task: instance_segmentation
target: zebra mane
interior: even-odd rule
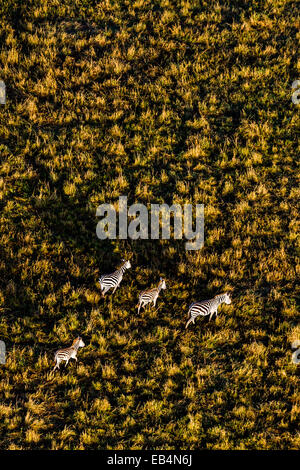
[[[118,270],[119,271],[125,271],[126,270],[126,266],[125,266],[127,262],[127,261],[123,259],[122,261],[123,261],[122,265],[121,266]]]

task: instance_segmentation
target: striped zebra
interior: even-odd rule
[[[77,362],[77,353],[79,348],[85,346],[85,344],[82,339],[81,337],[77,337],[73,342],[70,348],[60,349],[55,353],[55,358],[56,364],[53,370],[53,372],[58,368],[59,370],[59,365],[61,361],[66,361],[66,366],[71,358],[75,359]]]
[[[215,313],[217,317],[217,311],[219,306],[223,303],[227,304],[231,304],[231,298],[229,293],[222,294],[216,295],[213,299],[196,302],[190,305],[188,313],[189,318],[186,324],[186,329],[191,322],[195,323],[195,319],[200,315],[203,316],[210,315],[209,321]]]
[[[162,278],[161,277],[159,282],[158,287],[141,292],[139,296],[139,304],[137,305],[138,309],[138,315],[141,307],[144,307],[151,302],[153,302],[154,307],[155,306],[159,294],[161,290],[162,289],[166,289],[166,284],[164,279]]]
[[[106,274],[102,275],[99,279],[99,284],[100,282],[102,296],[104,297],[107,292],[110,288],[114,287],[113,294],[117,288],[120,284],[122,280],[125,270],[130,268],[132,264],[128,261],[123,260],[123,264],[121,268],[110,274]]]

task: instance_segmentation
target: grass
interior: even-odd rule
[[[7,363],[0,366],[0,447],[9,449],[299,449],[299,366],[291,362],[291,342],[300,339],[298,310],[299,238],[297,159],[299,108],[291,102],[292,82],[299,77],[297,49],[297,3],[291,0],[198,2],[191,0],[134,1],[30,0],[21,6],[16,0],[8,0],[0,6],[1,78],[7,85],[7,105],[0,105],[0,202],[1,206],[0,309],[0,337],[7,345]],[[103,202],[117,203],[119,195],[128,195],[128,203],[205,203],[205,246],[199,251],[184,251],[184,241],[124,240],[100,241],[96,236],[96,207]],[[221,308],[217,320],[196,319],[196,325],[184,331],[189,304],[227,290],[233,291],[233,304]],[[130,258],[132,265],[115,295],[102,300],[97,282],[99,275],[119,267],[120,258]],[[54,350],[70,345],[77,334],[82,336],[87,346],[79,351],[78,359],[52,376]],[[156,309],[135,314],[139,291],[157,284],[160,276],[165,277],[168,289],[160,294]]]

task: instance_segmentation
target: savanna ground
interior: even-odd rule
[[[298,57],[299,24],[296,0],[244,1],[143,0],[129,1],[45,0],[7,0],[0,5],[1,77],[7,85],[7,104],[0,107],[1,190],[0,338],[7,346],[7,363],[0,366],[0,445],[2,449],[292,449],[300,448],[299,421],[300,410],[299,367],[291,361],[291,342],[300,338],[299,315],[297,309],[297,237],[298,231],[297,140],[299,109],[291,100],[293,81],[299,78]],[[119,195],[127,195],[130,203],[205,203],[205,246],[199,251],[184,251],[184,241],[100,240],[96,237],[96,208],[100,203],[117,202]],[[233,305],[221,307],[218,319],[209,322],[203,317],[185,331],[188,307],[192,301],[208,298],[227,290],[233,293]],[[132,265],[115,295],[102,300],[97,282],[99,275],[120,266],[121,258],[130,258]],[[135,309],[139,291],[155,284],[164,275],[168,289],[161,294],[156,309],[147,310],[138,317]],[[52,375],[54,350],[68,346],[79,333],[87,345],[78,352],[78,360]]]

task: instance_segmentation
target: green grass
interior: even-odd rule
[[[7,343],[7,364],[0,366],[0,448],[5,449],[299,449],[299,367],[291,362],[291,341],[300,339],[297,276],[299,272],[299,235],[297,166],[299,108],[291,102],[292,82],[300,77],[297,65],[297,2],[286,0],[242,2],[238,1],[100,1],[68,0],[64,2],[32,0],[22,6],[14,0],[7,0],[0,8],[1,78],[7,85],[7,105],[0,105],[0,203],[1,207],[0,274],[0,339]],[[205,244],[202,250],[186,252],[183,241],[119,240],[101,242],[96,236],[96,207],[103,202],[117,202],[120,195],[127,195],[129,203],[205,203]],[[226,291],[233,291],[233,304],[221,308],[217,320],[197,319],[195,325],[184,331],[189,303]],[[115,296],[101,299],[97,278],[119,266],[120,258],[130,258],[132,264]],[[69,345],[79,333],[87,344],[78,354],[79,361],[52,375],[54,350]],[[155,308],[136,315],[138,292],[156,284],[161,274],[166,280],[168,289],[162,293]]]

